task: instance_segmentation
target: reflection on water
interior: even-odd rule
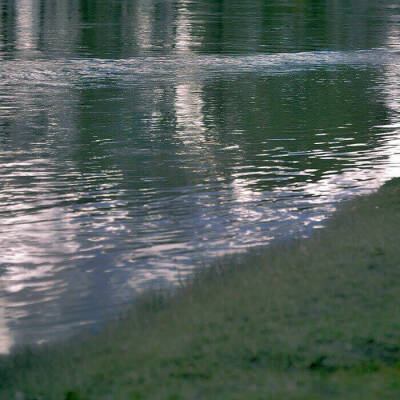
[[[0,345],[0,354],[3,354],[8,353],[13,344],[13,341],[12,334],[9,329],[7,325],[7,305],[4,300],[3,298],[0,303],[0,338],[1,336]]]
[[[400,175],[399,71],[399,8],[396,2],[354,1],[317,2],[313,1],[206,1],[14,0],[0,0],[0,352],[7,352],[13,344],[41,342],[63,337],[116,313],[132,296],[150,286],[171,284],[188,275],[194,267],[228,253],[240,251],[294,234],[308,234],[311,227],[318,227],[340,200],[378,188],[385,180]]]

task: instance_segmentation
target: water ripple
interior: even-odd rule
[[[261,54],[246,56],[237,56],[194,55],[190,57],[170,56],[156,57],[156,56],[109,60],[92,58],[88,59],[83,58],[58,60],[13,61],[3,61],[0,65],[0,71],[1,85],[7,86],[11,85],[32,84],[39,86],[68,87],[72,84],[79,85],[91,83],[95,86],[104,85],[104,80],[118,79],[126,82],[140,77],[152,80],[184,80],[191,76],[201,74],[208,76],[213,74],[246,73],[254,72],[267,75],[294,73],[300,71],[331,67],[335,69],[345,66],[368,66],[400,63],[400,55],[397,51],[389,50],[359,50],[357,51],[324,51],[295,53]]]

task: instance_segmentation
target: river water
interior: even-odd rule
[[[320,226],[341,200],[376,189],[389,178],[400,175],[400,7],[398,1],[342,0],[323,1],[303,0],[0,0],[0,352],[8,352],[13,345],[42,342],[67,336],[109,317],[147,287],[169,285],[186,277],[196,266],[203,265],[223,255],[267,244],[272,240],[307,233]]]

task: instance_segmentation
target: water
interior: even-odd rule
[[[195,268],[228,253],[241,251],[292,235],[303,235],[320,226],[341,200],[376,189],[386,180],[400,175],[400,55],[399,6],[397,1],[347,1],[181,0],[0,0],[0,352],[7,352],[13,345],[48,341],[79,332],[82,326],[95,325],[119,310],[138,293],[150,286],[168,285],[186,277]]]

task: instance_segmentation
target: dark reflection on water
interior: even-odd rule
[[[5,352],[14,344],[44,341],[74,333],[82,325],[95,324],[114,313],[137,292],[151,285],[164,285],[185,277],[195,266],[232,251],[240,251],[293,234],[306,234],[311,227],[318,227],[341,199],[375,189],[388,178],[400,175],[399,102],[399,7],[396,2],[358,1],[349,2],[291,1],[200,1],[0,0],[0,351]]]

